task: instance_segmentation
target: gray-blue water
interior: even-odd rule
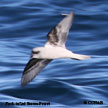
[[[108,108],[108,1],[106,0],[0,0],[0,108],[29,108],[34,107],[36,108],[40,106],[14,105],[6,106],[4,102],[37,102],[41,101],[46,102],[50,102],[50,106],[46,106],[48,108],[88,108],[93,107],[99,108],[101,107]],[[80,61],[69,59],[61,59],[52,61],[34,80],[25,87],[22,88],[20,84],[21,82],[21,78],[24,68],[30,57],[32,48],[45,45],[46,40],[46,36],[49,31],[53,27],[65,17],[60,15],[63,13],[69,13],[73,11],[75,12],[74,21],[72,27],[70,31],[66,45],[68,49],[69,49],[76,53],[89,55],[93,57],[90,60]],[[84,104],[84,101],[103,101],[103,104]]]

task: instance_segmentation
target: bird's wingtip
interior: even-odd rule
[[[21,82],[21,87],[23,87],[27,85],[27,83],[24,79],[24,77],[22,77]]]
[[[60,15],[66,16],[70,15],[74,15],[74,11],[73,11],[69,14],[63,13]]]

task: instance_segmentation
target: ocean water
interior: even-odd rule
[[[40,107],[47,108],[108,108],[108,4],[108,0],[15,0],[0,0],[0,108],[36,108]],[[73,10],[75,14],[73,24],[71,29],[67,40],[66,47],[76,53],[89,55],[93,58],[84,61],[80,61],[69,59],[65,59],[53,60],[48,66],[44,68],[36,78],[25,87],[21,87],[21,79],[24,68],[26,64],[30,58],[32,48],[44,45],[47,40],[46,37],[47,33],[60,21],[65,17],[60,14],[65,13],[71,13]],[[6,105],[6,102],[20,103],[21,102],[50,102],[50,105],[39,105]],[[101,100],[104,104],[92,104],[93,101],[100,102]]]

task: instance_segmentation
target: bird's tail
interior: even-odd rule
[[[72,59],[81,60],[85,60],[91,58],[90,56],[77,54],[74,53]]]

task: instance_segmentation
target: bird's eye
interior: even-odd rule
[[[33,54],[39,54],[41,52],[39,51],[32,51]]]

